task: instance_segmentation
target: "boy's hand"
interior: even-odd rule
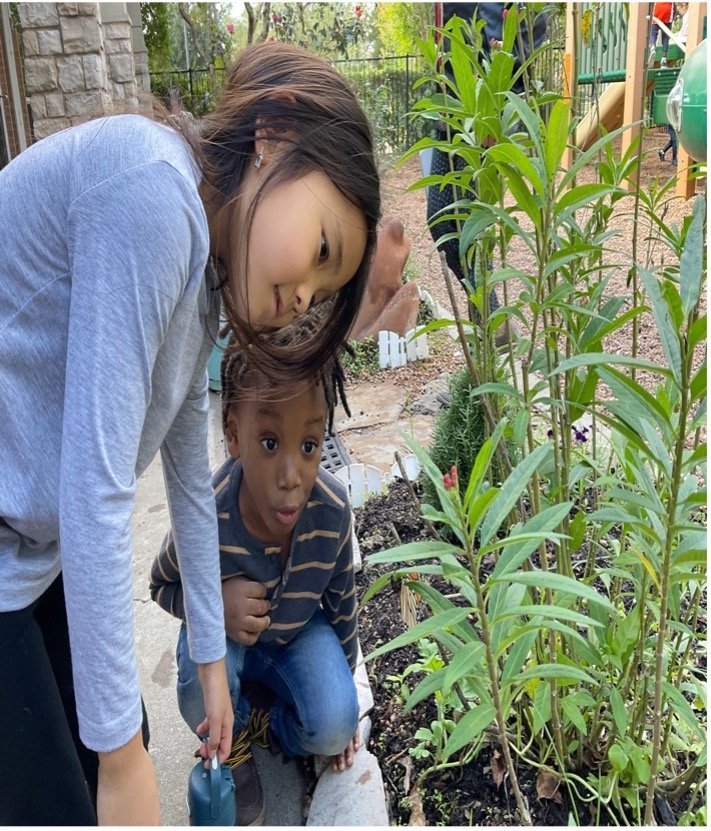
[[[268,615],[270,604],[266,597],[266,587],[262,583],[241,578],[232,577],[222,582],[222,592],[224,609],[226,634],[233,640],[241,645],[250,646],[256,642],[260,634],[268,628],[271,622]]]
[[[337,772],[343,772],[347,767],[351,767],[353,763],[353,754],[359,750],[360,743],[359,734],[359,728],[356,728],[355,734],[342,753],[332,756],[331,763],[332,769]]]

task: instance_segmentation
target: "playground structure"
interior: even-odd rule
[[[661,50],[657,48],[648,65],[648,47],[651,3],[591,3],[567,3],[566,12],[566,42],[564,60],[564,94],[571,99],[576,98],[581,87],[592,87],[598,95],[576,128],[575,143],[579,149],[586,149],[599,137],[601,125],[608,131],[626,124],[631,125],[622,135],[622,152],[626,151],[640,132],[648,96],[652,96],[650,110],[653,124],[668,124],[666,100],[679,74],[686,53],[690,55],[705,35],[706,3],[690,3],[687,39],[685,45],[671,32],[667,67],[660,67]],[[680,142],[678,154],[676,194],[688,199],[695,191],[693,161]],[[572,148],[563,162],[572,164]]]

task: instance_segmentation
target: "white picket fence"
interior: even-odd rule
[[[379,362],[380,368],[397,367],[403,366],[407,363],[428,357],[429,351],[427,338],[424,334],[414,338],[415,329],[412,329],[403,337],[394,332],[388,331],[382,331],[378,332]]]
[[[388,473],[384,473],[374,466],[361,463],[354,463],[335,470],[334,474],[346,487],[350,504],[354,508],[361,507],[368,496],[379,493],[393,480],[401,477],[400,467],[395,462]],[[408,479],[414,481],[420,473],[420,466],[416,457],[411,454],[406,456],[402,460]]]

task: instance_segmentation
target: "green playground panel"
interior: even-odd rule
[[[654,86],[652,94],[651,109],[651,117],[654,124],[660,126],[670,124],[666,112],[666,107],[668,95],[676,82],[680,72],[681,66],[667,68],[649,71],[648,77],[654,81]]]

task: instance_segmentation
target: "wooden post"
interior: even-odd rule
[[[576,87],[574,75],[577,65],[577,44],[580,33],[575,31],[575,16],[573,12],[573,3],[569,2],[566,5],[566,25],[565,48],[563,68],[563,97],[569,99],[572,106],[572,100]],[[561,165],[564,170],[568,170],[573,164],[573,150],[569,145],[562,156]],[[570,138],[570,142],[574,141],[574,133]]]
[[[648,14],[650,3],[629,3],[629,16],[627,36],[626,85],[623,114],[623,125],[632,125],[622,133],[622,156],[626,153],[635,138],[641,134],[645,89],[646,72],[645,59],[649,28]],[[638,184],[640,170],[638,170],[633,181],[628,181],[627,188],[634,191]]]
[[[676,195],[686,199],[694,195],[696,191],[696,181],[692,176],[692,169],[690,156],[679,142],[677,154],[678,161],[676,187]],[[703,33],[703,21],[706,14],[706,2],[699,3],[689,3],[686,53],[687,57],[701,41]]]

